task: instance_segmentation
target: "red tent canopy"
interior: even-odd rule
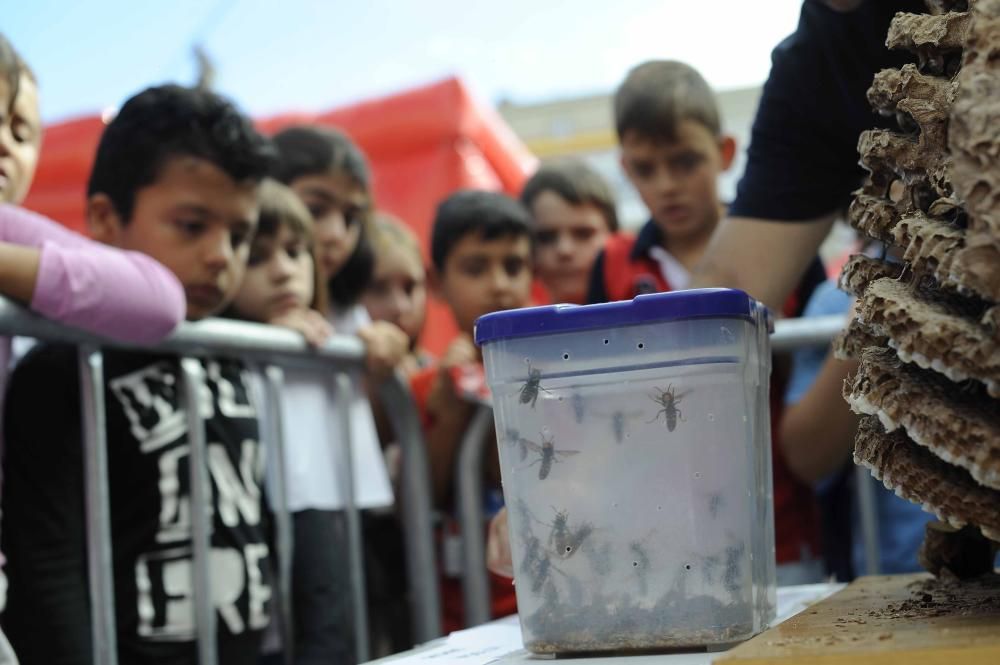
[[[493,111],[477,105],[461,81],[453,78],[405,92],[322,113],[289,113],[257,121],[257,126],[268,134],[295,123],[313,123],[335,126],[347,132],[368,155],[373,171],[376,206],[404,219],[421,237],[426,257],[430,226],[437,203],[456,189],[471,187],[501,190],[516,196],[535,161],[533,157]],[[98,115],[56,124],[47,128],[39,167],[26,206],[80,231],[84,226],[85,185],[104,123]],[[441,303],[431,302],[423,342],[433,352],[440,352],[455,333],[454,322]]]

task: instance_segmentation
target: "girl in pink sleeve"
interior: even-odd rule
[[[143,254],[123,251],[96,243],[34,213],[9,205],[0,205],[0,293],[21,301],[43,316],[113,339],[142,343],[154,343],[169,334],[185,316],[185,298],[180,283],[173,274],[153,259]]]
[[[36,167],[41,140],[41,127],[35,77],[0,33],[0,295],[14,299],[46,317],[108,338],[139,343],[155,343],[168,335],[185,316],[185,296],[178,279],[168,270],[148,256],[103,246],[69,230],[48,219],[17,207],[28,191]],[[9,340],[0,337],[0,394],[2,398],[9,358]],[[18,660],[0,631],[0,665],[16,665]],[[6,580],[0,572],[0,612],[6,601]]]

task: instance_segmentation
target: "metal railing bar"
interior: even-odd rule
[[[785,351],[799,348],[821,346],[829,344],[834,337],[842,331],[847,321],[846,315],[829,315],[825,316],[801,318],[782,319],[775,322],[775,332],[770,335],[770,343],[772,351]]]
[[[299,333],[275,326],[223,319],[209,319],[197,322],[184,322],[164,341],[153,345],[132,344],[100,337],[72,328],[66,327],[34,314],[10,300],[0,296],[0,335],[33,337],[50,341],[77,344],[90,344],[104,348],[118,348],[197,356],[210,355],[234,355],[249,360],[280,360],[283,365],[297,361],[306,361],[314,368],[318,359],[360,364],[364,358],[364,345],[357,337],[336,334],[321,348],[317,349],[308,345]]]
[[[407,383],[397,373],[380,385],[379,392],[402,452],[401,496],[396,498],[402,514],[407,572],[410,592],[412,630],[415,643],[423,643],[441,637],[441,599],[433,535],[434,531],[429,464],[419,416]]]
[[[202,392],[205,388],[204,370],[197,359],[184,357],[180,362],[183,379],[183,396],[188,428],[192,547],[194,617],[199,665],[217,665],[218,661],[215,605],[212,593],[210,567],[212,522],[213,516],[212,489],[209,469],[205,426],[200,410]]]
[[[116,665],[118,661],[112,562],[113,563],[106,421],[104,397],[103,357],[100,351],[91,345],[83,345],[78,350],[80,379],[84,456],[86,523],[93,657],[96,665]]]
[[[278,595],[277,600],[282,641],[283,658],[286,665],[294,663],[294,618],[292,600],[292,565],[294,545],[294,527],[288,504],[282,397],[284,382],[284,373],[281,367],[267,366],[263,371],[267,417],[268,463],[273,465],[273,495],[277,558]]]
[[[866,467],[859,465],[854,468],[855,495],[858,501],[859,517],[865,561],[865,575],[878,575],[881,569],[879,540],[878,542],[879,522],[876,498],[875,494],[876,490],[870,472]],[[854,573],[860,574],[861,570]]]
[[[485,451],[489,441],[490,426],[493,422],[493,412],[490,406],[481,404],[477,408],[460,445],[456,471],[455,485],[458,491],[459,515],[463,557],[462,570],[465,622],[467,627],[475,626],[489,621],[491,617],[490,593],[488,573],[485,567],[486,563],[483,500],[483,463]]]
[[[249,359],[264,360],[305,358],[314,363],[317,358],[360,363],[364,358],[364,346],[355,336],[335,335],[323,348],[315,349],[307,344],[300,334],[274,326],[222,319],[182,323],[175,332],[159,344],[146,346],[114,341],[62,326],[32,313],[8,299],[0,297],[0,335],[17,335],[78,344],[88,343],[111,348],[144,349],[189,355],[232,354]],[[845,316],[831,315],[827,316],[777,320],[771,339],[772,350],[785,350],[828,343],[845,326]]]
[[[360,512],[356,504],[353,474],[353,427],[351,409],[354,396],[354,386],[350,376],[343,372],[337,372],[333,375],[332,406],[338,417],[340,428],[337,441],[333,442],[338,453],[338,471],[343,495],[347,532],[350,584],[350,593],[352,608],[352,623],[354,635],[354,650],[357,663],[369,661],[368,624],[363,542]],[[343,571],[335,571],[339,575]]]

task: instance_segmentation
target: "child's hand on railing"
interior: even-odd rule
[[[487,543],[487,568],[495,574],[506,577],[513,577],[513,569],[512,556],[509,537],[507,512],[506,508],[502,508],[490,522]]]
[[[321,314],[314,310],[306,308],[296,308],[283,312],[268,322],[273,325],[285,327],[300,333],[311,346],[318,347],[323,345],[334,332],[333,328]]]
[[[463,370],[478,364],[478,351],[471,337],[464,333],[459,333],[448,346],[440,361],[439,368],[439,379],[435,382],[444,401],[450,405],[462,399],[464,391],[460,379],[463,375]]]
[[[366,360],[369,373],[377,383],[386,378],[405,357],[408,351],[409,343],[409,338],[397,325],[384,321],[376,321],[358,331],[358,335],[366,345]]]
[[[477,349],[471,337],[465,333],[459,333],[450,343],[441,359],[440,365],[443,372],[448,373],[452,368],[466,364],[476,363],[478,359]]]

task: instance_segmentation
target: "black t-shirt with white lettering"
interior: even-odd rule
[[[925,13],[923,0],[866,0],[854,11],[839,13],[820,0],[804,0],[797,30],[773,50],[771,71],[764,87],[753,125],[744,174],[738,184],[736,197],[729,210],[729,216],[759,218],[776,221],[806,221],[824,216],[846,206],[853,190],[860,186],[864,172],[858,164],[857,144],[860,133],[869,128],[894,126],[894,119],[882,117],[871,109],[866,96],[875,74],[883,68],[898,68],[915,57],[906,51],[890,51],[885,45],[888,28],[896,12]]]
[[[105,393],[119,662],[123,665],[196,665],[187,427],[177,358],[115,351],[105,353]],[[36,349],[19,364],[12,378],[5,410],[5,445],[2,536],[10,587],[4,627],[23,665],[91,664],[79,379],[76,348],[54,345]],[[220,664],[233,665],[256,662],[261,632],[268,622],[272,591],[271,559],[267,539],[269,520],[262,495],[263,461],[256,411],[248,395],[243,367],[235,361],[205,360],[206,387],[201,399],[213,492],[211,583],[217,615]]]

